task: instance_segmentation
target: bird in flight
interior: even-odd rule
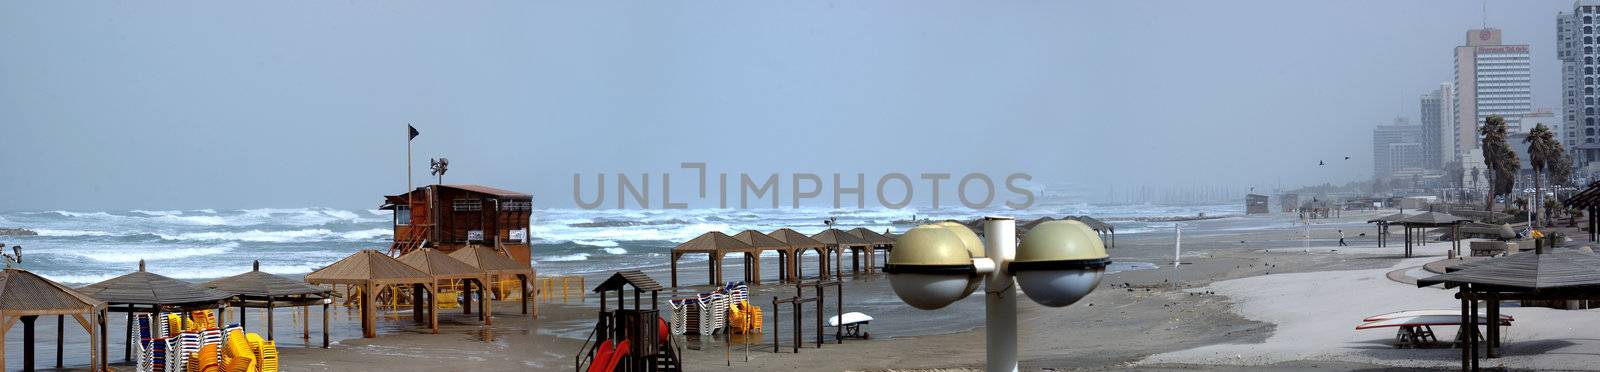
[[[1319,160],[1319,164],[1317,165],[1321,166],[1326,164],[1324,162]]]

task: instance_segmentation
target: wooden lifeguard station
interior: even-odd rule
[[[425,246],[449,253],[466,246],[478,245],[490,247],[508,254],[519,263],[531,263],[529,226],[531,221],[532,197],[528,194],[480,185],[427,185],[402,194],[385,196],[385,202],[379,209],[394,211],[394,239],[388,254],[396,257]]]

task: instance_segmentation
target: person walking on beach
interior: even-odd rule
[[[1342,230],[1341,228],[1340,230],[1338,230],[1339,235],[1338,246],[1347,246],[1347,244],[1345,240],[1345,235]]]

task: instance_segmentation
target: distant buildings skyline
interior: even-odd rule
[[[1562,128],[1557,132],[1563,136],[1560,140],[1570,153],[1575,168],[1582,169],[1600,158],[1600,136],[1596,127],[1596,76],[1600,55],[1596,54],[1597,41],[1595,33],[1595,18],[1600,15],[1600,0],[1581,0],[1575,2],[1572,13],[1560,13],[1557,17],[1557,36],[1558,56],[1561,60],[1562,84]]]
[[[1424,143],[1427,136],[1424,126],[1412,125],[1406,118],[1396,118],[1392,125],[1378,125],[1373,131],[1373,157],[1375,173],[1381,178],[1420,176],[1426,169],[1427,149]]]

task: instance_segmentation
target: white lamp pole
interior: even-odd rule
[[[986,276],[986,313],[987,371],[1018,371],[1018,346],[1017,293],[1014,279],[1006,267],[1015,257],[1016,242],[1015,220],[1008,217],[987,217],[984,224],[985,230],[984,248],[987,255],[994,262],[994,269]]]

